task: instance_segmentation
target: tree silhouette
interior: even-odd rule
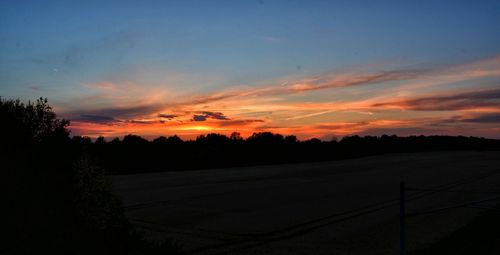
[[[143,241],[124,217],[120,202],[112,193],[106,174],[139,173],[153,171],[171,171],[314,161],[343,159],[388,153],[452,150],[500,150],[500,140],[458,136],[421,136],[399,137],[394,135],[372,136],[347,136],[340,140],[322,141],[315,138],[303,141],[292,135],[286,136],[269,132],[255,133],[244,140],[238,132],[228,136],[213,133],[199,136],[193,141],[184,141],[177,136],[161,137],[149,141],[137,135],[126,135],[122,140],[115,138],[108,142],[104,137],[98,137],[94,143],[90,137],[69,136],[68,121],[57,117],[46,100],[41,98],[33,102],[23,103],[19,100],[5,100],[0,98],[0,117],[2,121],[0,136],[0,161],[2,165],[1,186],[5,187],[7,223],[2,226],[7,235],[5,247],[0,247],[0,253],[15,254],[45,253],[58,254],[105,254],[124,253],[147,254],[166,251],[175,255],[176,249],[169,243],[158,246]]]
[[[94,145],[102,146],[103,142],[92,143],[91,138],[75,136],[70,140],[67,120],[59,119],[48,104],[47,99],[38,99],[35,103],[29,102],[25,104],[18,100],[5,100],[0,98],[0,117],[3,121],[0,134],[1,147],[0,161],[2,165],[2,187],[7,189],[3,193],[6,197],[4,221],[2,228],[4,241],[0,253],[13,254],[130,254],[149,254],[164,251],[173,254],[177,253],[173,246],[169,243],[160,246],[147,243],[133,229],[124,216],[120,202],[112,193],[110,184],[104,174],[104,170],[93,163]],[[144,140],[139,137],[128,137],[125,142]],[[92,145],[93,152],[88,151]]]
[[[294,135],[285,136],[268,132],[253,134],[244,140],[238,133],[233,133],[228,137],[224,135],[212,133],[198,136],[195,140],[182,141],[178,136],[158,137],[151,142],[136,135],[126,135],[121,142],[118,137],[107,143],[97,141],[89,146],[90,150],[110,173],[136,173],[154,171],[166,171],[217,168],[266,164],[291,163],[328,160],[335,160],[389,153],[453,150],[500,150],[500,140],[471,137],[453,136],[421,136],[399,137],[395,135],[369,136],[362,137],[357,135],[343,137],[339,142],[335,139],[328,141],[322,141],[316,138],[300,141]],[[73,141],[79,146],[83,146],[81,141],[85,140],[88,145],[88,139],[73,137]]]
[[[58,119],[52,109],[48,104],[47,99],[40,98],[33,102],[24,103],[19,100],[4,100],[0,97],[0,117],[5,124],[0,126],[1,130],[0,135],[2,144],[13,146],[22,146],[39,142],[59,140],[68,138],[70,132],[65,128],[69,125],[69,121],[62,119]]]

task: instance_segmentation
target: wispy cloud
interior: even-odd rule
[[[398,131],[406,134],[420,130],[429,134],[433,132],[450,132],[464,129],[454,123],[462,125],[488,125],[497,121],[495,113],[500,112],[500,89],[490,84],[498,84],[500,75],[500,56],[491,58],[464,64],[423,69],[414,68],[408,69],[402,68],[386,71],[359,71],[351,70],[295,79],[290,78],[260,83],[256,86],[238,86],[207,93],[172,93],[159,87],[144,88],[135,83],[118,84],[107,82],[86,85],[89,89],[96,92],[94,96],[75,101],[73,105],[77,106],[66,111],[66,116],[73,117],[81,132],[85,127],[96,132],[101,124],[103,130],[109,130],[107,119],[98,117],[107,117],[120,122],[115,126],[117,133],[140,132],[147,134],[164,134],[170,132],[188,135],[210,132],[226,132],[239,131],[243,134],[259,131],[273,131],[288,134],[297,134],[303,137],[317,136],[321,138],[325,134],[344,135],[363,132]],[[477,82],[486,77],[489,85],[476,87]],[[481,132],[491,132],[491,127],[485,127]],[[474,112],[484,114],[473,116],[465,112]],[[468,82],[459,86],[455,87],[455,82]]]
[[[179,116],[178,115],[170,114],[158,114],[159,119],[160,118],[164,118],[170,120],[175,118]]]
[[[251,89],[227,92],[221,92],[205,95],[196,96],[185,102],[181,102],[178,104],[204,104],[227,99],[244,97],[265,96],[288,95],[313,91],[344,87],[356,86],[374,84],[393,81],[407,80],[415,78],[425,71],[411,70],[401,70],[399,71],[392,71],[364,74],[349,73],[351,74],[329,74],[322,77],[315,77],[307,78],[294,82],[292,82],[276,86],[269,86]]]
[[[229,120],[223,113],[219,112],[214,112],[204,111],[194,115],[193,118],[194,121],[204,121],[209,118],[215,119],[218,120]]]
[[[328,110],[326,111],[316,112],[303,115],[296,116],[292,117],[286,118],[286,120],[293,120],[307,118],[321,115],[329,113],[334,112],[334,110]]]
[[[116,107],[104,108],[92,110],[82,110],[87,113],[82,115],[91,115],[112,116],[115,118],[124,119],[137,118],[145,116],[162,109],[162,107],[158,105],[137,105],[139,106],[121,107]]]
[[[476,115],[474,116],[462,119],[462,121],[466,122],[479,123],[500,123],[500,112],[496,113],[492,113]]]
[[[78,117],[73,119],[73,121],[82,122],[86,122],[104,124],[114,124],[121,121],[109,116],[96,115],[92,115],[84,114],[85,115],[81,115]]]
[[[469,109],[473,110],[483,108],[493,108],[500,109],[500,89],[492,89],[490,90],[474,91],[466,92],[452,93],[440,95],[411,98],[392,101],[372,104],[373,107],[378,107],[395,108],[408,110],[425,111],[441,111],[464,110]]]

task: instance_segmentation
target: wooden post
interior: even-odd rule
[[[405,215],[405,185],[404,181],[401,181],[400,184],[400,255],[405,255],[406,253],[406,249],[405,245],[406,239]]]

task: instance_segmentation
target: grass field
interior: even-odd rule
[[[151,239],[161,240],[171,236],[190,254],[397,254],[399,247],[399,181],[405,181],[408,186],[422,190],[407,190],[407,244],[409,252],[420,251],[449,237],[478,217],[484,210],[457,205],[492,197],[492,194],[475,191],[500,190],[500,152],[435,152],[431,153],[393,154],[341,161],[239,168],[113,176],[114,190],[122,197],[128,218]],[[463,246],[465,242],[449,241],[456,247]],[[488,200],[487,207],[500,200]],[[454,241],[467,239],[467,230],[464,236]]]
[[[461,255],[472,254],[479,255],[500,254],[500,235],[499,231],[500,227],[500,209],[499,205],[487,210],[482,214],[471,221],[461,228],[428,247],[418,250],[413,253],[415,255],[427,255],[450,254]]]

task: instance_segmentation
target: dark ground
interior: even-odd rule
[[[500,254],[500,207],[496,206],[488,210],[461,228],[439,241],[424,249],[414,252],[415,255],[433,255],[450,254],[461,255],[472,254],[479,255]]]
[[[188,254],[398,254],[399,230],[399,181],[404,179],[409,187],[425,188],[430,190],[408,191],[407,222],[408,251],[412,252],[426,248],[464,227],[485,210],[453,206],[490,197],[493,195],[479,192],[461,192],[457,191],[500,190],[500,152],[431,152],[423,153],[392,154],[340,161],[191,171],[112,176],[114,189],[123,199],[127,217],[153,241],[171,237],[184,246]],[[454,207],[432,213],[424,213],[441,207]],[[464,246],[464,242],[450,241],[457,248]],[[490,206],[495,200],[477,206]]]

